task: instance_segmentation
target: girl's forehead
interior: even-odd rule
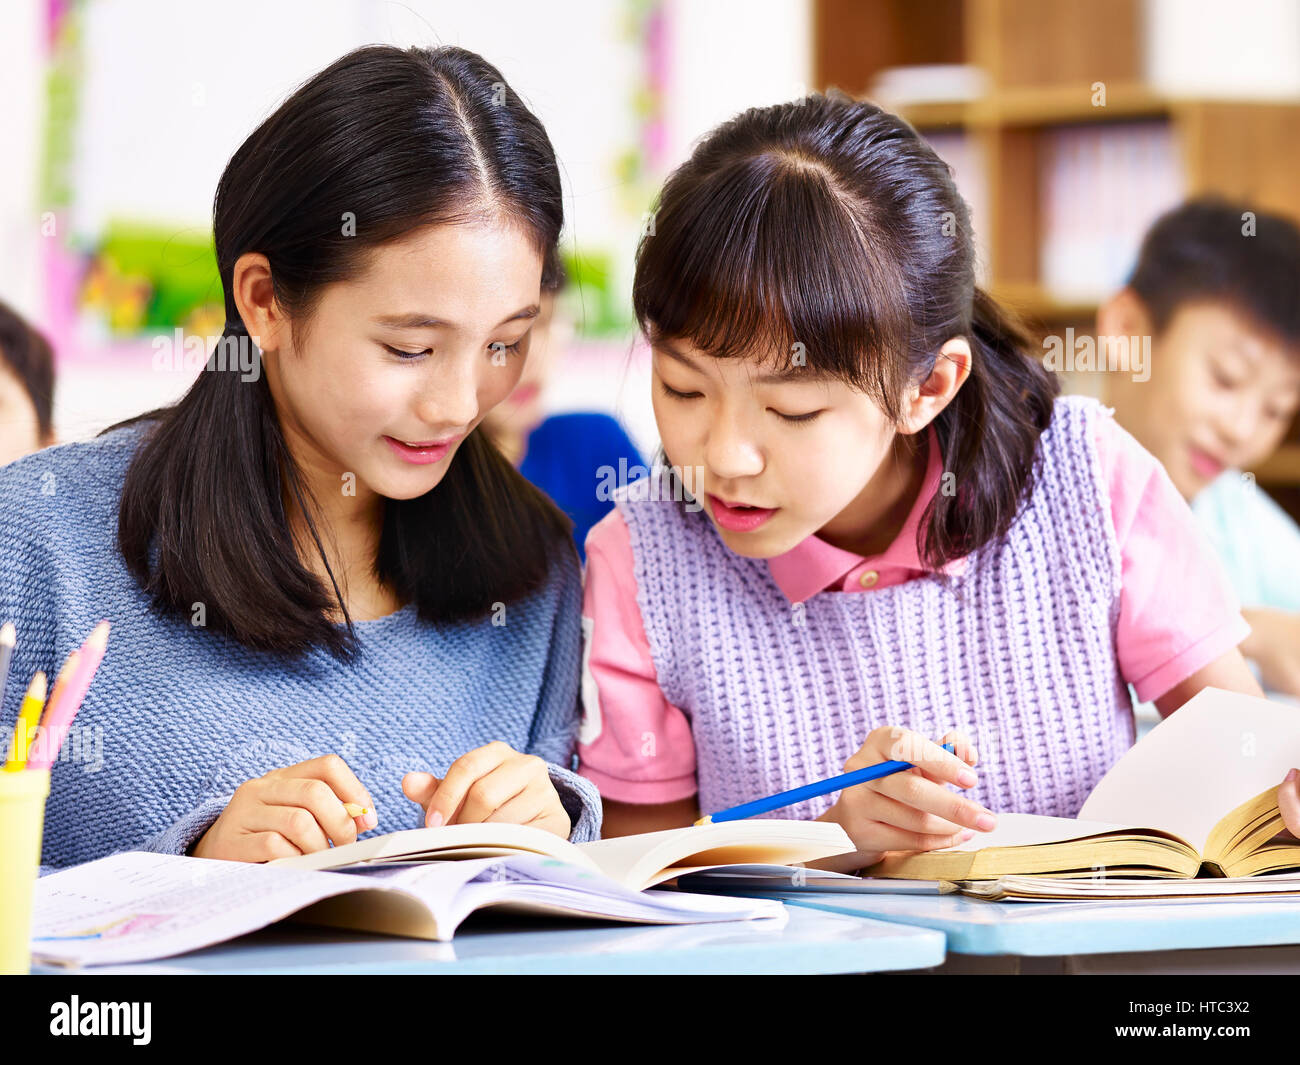
[[[847,387],[839,378],[819,368],[809,357],[805,346],[793,342],[788,348],[773,344],[757,345],[744,353],[716,355],[703,350],[689,340],[674,338],[651,340],[651,347],[654,354],[664,362],[674,363],[696,372],[742,380],[753,385],[771,385],[815,383],[831,388],[838,386]]]

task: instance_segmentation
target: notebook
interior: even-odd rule
[[[959,847],[925,853],[892,853],[866,871],[870,876],[962,882],[967,893],[988,897],[1032,897],[1035,892],[1055,898],[1153,897],[1178,894],[1257,894],[1260,890],[1241,881],[1269,874],[1272,893],[1300,892],[1300,875],[1292,881],[1274,874],[1300,874],[1300,843],[1273,839],[1284,828],[1276,799],[1277,786],[1300,756],[1300,714],[1293,708],[1259,698],[1207,687],[1155,727],[1108,771],[1084,802],[1077,819],[1002,813],[993,832],[979,834]],[[1217,878],[1212,889],[1157,889],[1151,881]],[[1040,885],[1042,879],[1080,881],[1070,889]],[[1146,880],[1145,894],[1124,881]],[[1001,887],[976,882],[1002,881]]]

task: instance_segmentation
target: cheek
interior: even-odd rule
[[[509,361],[503,366],[495,366],[489,363],[480,381],[477,391],[481,417],[489,410],[499,405],[513,392],[525,375],[526,360],[518,356],[507,356]]]
[[[690,416],[685,404],[662,395],[656,384],[652,397],[652,405],[659,434],[666,453],[670,456],[675,464],[694,464],[693,460],[683,452],[691,450],[690,437]]]

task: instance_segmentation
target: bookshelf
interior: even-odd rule
[[[818,89],[834,87],[862,97],[883,70],[912,65],[969,64],[984,71],[988,91],[971,100],[892,106],[939,147],[959,134],[972,142],[953,169],[974,214],[982,283],[1041,337],[1073,327],[1077,335],[1094,331],[1098,294],[1115,286],[1123,277],[1096,278],[1095,293],[1052,285],[1048,244],[1059,220],[1052,212],[1053,154],[1076,139],[1095,144],[1106,136],[1151,135],[1167,145],[1181,182],[1171,199],[1217,191],[1300,219],[1300,102],[1169,98],[1143,82],[1144,3],[1135,0],[814,0],[814,76]],[[1292,514],[1300,519],[1300,422],[1298,418],[1280,451],[1254,474]],[[1074,379],[1068,387],[1104,397],[1104,373]],[[1132,191],[1122,175],[1097,194],[1121,200]],[[1104,85],[1104,102],[1098,103],[1096,83]],[[1131,233],[1133,252],[1142,232]]]

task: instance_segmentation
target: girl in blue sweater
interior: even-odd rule
[[[566,519],[476,431],[485,412],[511,392],[522,369],[542,290],[553,283],[562,212],[558,170],[546,132],[491,65],[465,50],[369,47],[348,54],[302,86],[241,145],[216,189],[213,227],[228,324],[206,367],[180,402],[113,427],[94,439],[32,454],[0,472],[0,615],[17,623],[18,645],[3,713],[11,723],[25,682],[38,668],[51,676],[102,616],[113,624],[108,651],[53,771],[42,860],[48,870],[129,848],[255,862],[346,844],[364,832],[490,820],[530,824],[578,841],[598,835],[600,803],[593,787],[570,771],[578,715],[580,574]],[[377,811],[353,819],[345,802]]]

